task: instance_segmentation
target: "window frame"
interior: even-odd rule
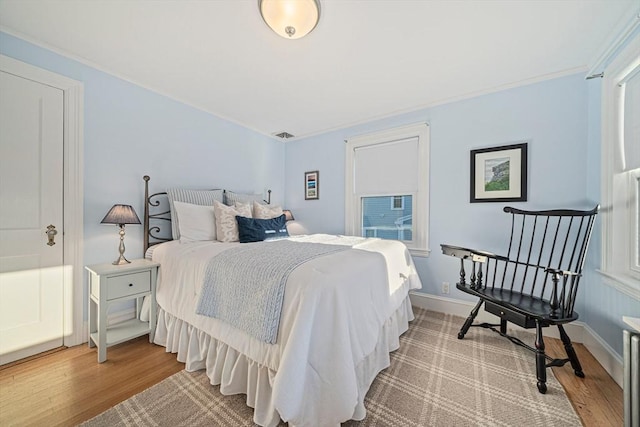
[[[390,210],[404,210],[404,199],[405,195],[393,195],[395,196],[391,196],[391,205]],[[397,198],[400,198],[400,207],[395,207],[395,202]]]
[[[625,92],[620,89],[622,83],[640,67],[640,35],[631,40],[628,44],[605,69],[602,85],[601,186],[602,207],[601,212],[601,234],[602,240],[601,267],[598,271],[605,277],[605,283],[640,301],[640,268],[633,261],[637,243],[632,237],[638,233],[638,210],[637,190],[634,186],[634,178],[640,175],[640,170],[623,171],[623,144],[620,136],[623,131],[624,100],[620,94]]]
[[[345,234],[350,235],[359,235],[362,225],[362,197],[394,196],[400,194],[412,196],[412,212],[413,218],[412,241],[404,241],[412,255],[426,257],[430,255],[429,242],[429,157],[430,135],[428,123],[419,123],[348,138],[346,142],[345,179]],[[419,162],[418,171],[418,191],[411,193],[404,191],[382,194],[355,194],[355,173],[354,168],[355,150],[362,147],[404,140],[417,137]]]
[[[629,215],[629,222],[631,230],[631,236],[635,236],[635,240],[632,238],[629,239],[629,268],[636,273],[637,277],[640,277],[640,168],[628,172],[628,176],[629,182],[628,186],[629,202],[630,208],[628,213]]]

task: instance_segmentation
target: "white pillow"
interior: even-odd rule
[[[281,207],[276,205],[273,206],[269,205],[265,205],[254,201],[253,204],[253,218],[262,219],[271,219],[276,218],[282,215],[283,211]]]
[[[186,203],[199,205],[212,206],[214,200],[223,201],[224,195],[224,190],[195,190],[176,188],[170,188],[166,190],[168,198],[171,218],[172,234],[173,239],[178,240],[180,237],[179,221],[176,214],[174,204],[175,201]]]
[[[175,212],[177,216],[180,236],[180,242],[184,243],[196,241],[211,241],[216,240],[216,226],[213,206],[206,206],[174,201]]]
[[[217,240],[223,242],[235,242],[239,241],[239,235],[237,221],[235,217],[237,215],[250,218],[252,217],[251,206],[248,204],[239,203],[235,206],[227,206],[217,201],[214,201],[214,205],[215,217]]]

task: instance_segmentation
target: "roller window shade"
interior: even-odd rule
[[[624,84],[624,129],[623,133],[624,141],[624,148],[625,170],[631,170],[640,168],[640,66],[632,72],[630,77]]]
[[[418,175],[419,165],[418,138],[411,138],[402,140],[358,147],[354,151],[354,188],[355,194],[366,195],[389,194],[410,194],[418,192]]]

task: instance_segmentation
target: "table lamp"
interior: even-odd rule
[[[131,263],[124,256],[125,249],[124,240],[125,233],[124,228],[125,224],[140,224],[140,221],[134,209],[129,205],[116,204],[108,212],[101,222],[103,224],[117,224],[120,228],[119,235],[120,233],[119,258],[111,264],[118,265]]]

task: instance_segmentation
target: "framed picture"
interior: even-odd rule
[[[305,182],[304,180],[305,188],[305,200],[312,200],[319,199],[319,171],[312,171],[310,172],[305,172]]]
[[[496,147],[471,150],[470,163],[470,203],[487,202],[516,202],[527,201],[527,142]]]

